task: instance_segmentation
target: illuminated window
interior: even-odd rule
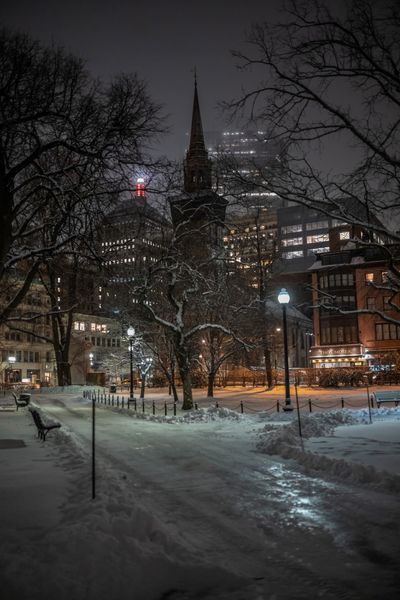
[[[303,238],[301,237],[297,237],[295,238],[291,238],[283,239],[282,241],[282,245],[285,247],[289,246],[302,245],[303,241]]]
[[[329,250],[329,246],[321,246],[323,247],[319,247],[310,249],[307,250],[307,255],[310,256],[314,254],[318,254],[326,252],[330,251]]]
[[[370,272],[371,273],[365,273],[365,284],[368,285],[373,283],[374,281],[374,273]]]
[[[382,283],[387,283],[388,281],[388,271],[384,271],[382,272],[381,273],[381,279]]]
[[[288,259],[296,258],[299,257],[303,257],[304,254],[302,250],[298,250],[294,251],[290,251],[282,253],[282,257]]]
[[[329,241],[329,234],[325,233],[326,234],[321,234],[311,235],[307,236],[307,244],[311,244],[327,242]]]
[[[284,234],[291,233],[302,232],[302,224],[298,224],[294,225],[290,225],[281,227],[281,233]]]
[[[340,240],[345,240],[350,239],[350,232],[348,231],[341,231],[339,235]]]

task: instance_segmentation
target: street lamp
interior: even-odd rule
[[[290,296],[286,289],[282,288],[278,296],[278,302],[282,305],[283,321],[284,352],[285,380],[285,405],[284,410],[288,411],[293,410],[291,403],[290,390],[289,375],[288,352],[287,327],[286,305],[290,302]]]
[[[130,362],[130,395],[128,403],[134,400],[133,376],[133,338],[135,333],[135,329],[131,326],[127,329],[127,333],[129,340]]]

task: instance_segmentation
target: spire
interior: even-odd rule
[[[184,165],[184,188],[186,192],[197,192],[201,190],[211,190],[211,163],[208,158],[208,154],[205,145],[202,124],[197,87],[197,76],[195,69],[194,76],[194,93],[192,117],[191,132],[189,148],[186,155],[186,159]]]

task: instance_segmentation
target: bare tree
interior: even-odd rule
[[[86,234],[92,217],[114,194],[130,187],[129,179],[136,166],[147,161],[142,151],[151,137],[161,131],[160,108],[151,102],[144,83],[135,75],[124,75],[107,85],[91,79],[81,60],[53,48],[45,48],[27,36],[1,31],[0,36],[0,226],[0,277],[3,292],[0,322],[9,319],[27,292],[43,261],[58,254],[76,239]]]
[[[270,139],[279,139],[286,148],[286,167],[263,184],[283,198],[310,205],[349,222],[368,226],[378,234],[388,234],[387,228],[368,222],[368,212],[374,212],[390,218],[399,207],[398,198],[399,174],[400,80],[398,66],[400,51],[400,11],[397,3],[392,1],[377,3],[361,0],[353,1],[345,15],[340,16],[318,0],[311,2],[290,2],[283,23],[273,26],[262,24],[255,26],[249,39],[250,53],[236,53],[243,67],[259,71],[262,82],[229,106],[236,111],[243,111],[266,126]],[[345,163],[331,164],[329,150],[333,146],[337,148],[336,159],[339,163],[339,152],[345,152]],[[390,231],[393,241],[400,239],[396,231]],[[359,201],[364,205],[364,213],[359,215]],[[324,166],[319,158],[325,154],[328,158]]]

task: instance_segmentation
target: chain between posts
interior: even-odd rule
[[[101,404],[124,409],[130,409],[132,404],[135,412],[137,412],[137,403],[136,398],[126,400],[121,396],[93,390],[83,390],[83,397],[84,397]],[[269,412],[275,410],[278,412],[285,407],[278,399],[276,404],[268,408],[253,408],[247,405],[241,400],[238,406],[232,407],[224,407],[216,400],[214,406],[216,408],[225,408],[229,410],[238,411],[242,414],[246,412],[256,413],[261,412]],[[344,409],[347,406],[357,406],[349,400],[341,397],[339,401],[332,404],[322,405],[315,402],[310,398],[303,404],[298,406],[300,411],[307,407],[310,413],[313,411],[313,407],[321,409],[331,409],[339,406]],[[172,407],[173,416],[177,416],[177,402],[170,403],[164,402],[162,407],[158,408],[155,401],[152,400],[150,410],[154,416],[158,412],[163,412],[164,416],[168,416],[168,408]],[[144,399],[141,400],[141,412],[144,414],[146,410],[146,404]],[[194,402],[194,410],[199,410],[198,403]],[[371,397],[371,405],[373,408],[373,401]],[[150,408],[150,402],[147,404]]]

